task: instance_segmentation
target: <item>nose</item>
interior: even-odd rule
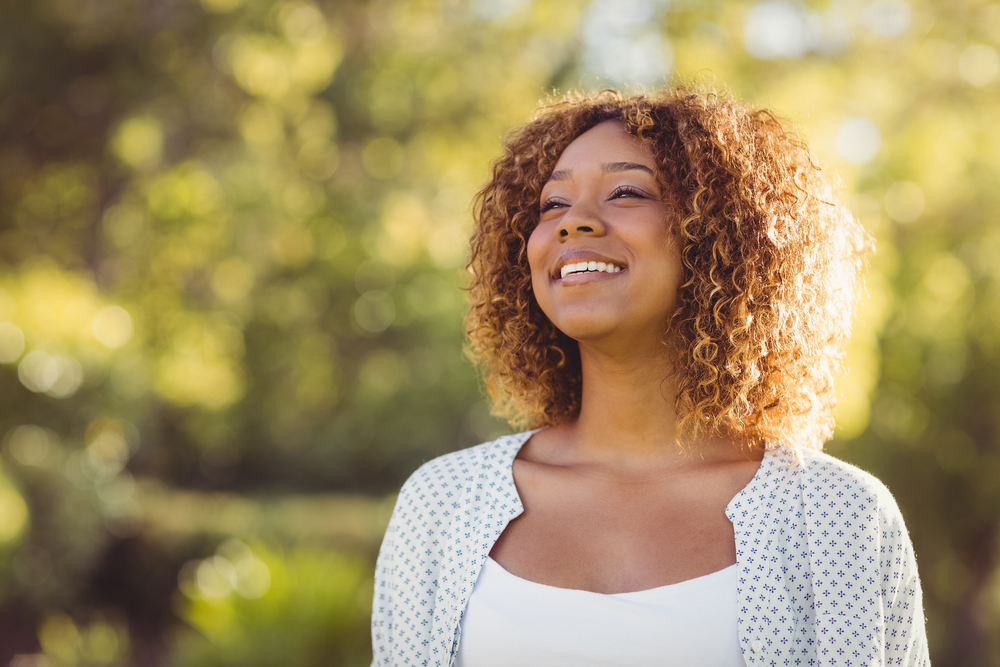
[[[570,207],[562,217],[556,229],[556,233],[560,243],[581,236],[603,236],[606,232],[606,227],[599,215],[588,206],[581,202]]]

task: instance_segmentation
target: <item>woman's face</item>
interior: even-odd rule
[[[541,220],[528,239],[528,254],[534,294],[545,315],[565,334],[581,342],[616,337],[622,341],[638,343],[641,339],[659,339],[675,306],[677,291],[682,279],[682,266],[663,197],[655,177],[655,164],[650,150],[624,130],[620,122],[607,120],[581,135],[564,150],[540,196]]]

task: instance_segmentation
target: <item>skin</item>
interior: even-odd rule
[[[709,574],[736,563],[734,530],[723,509],[757,472],[764,452],[720,436],[680,448],[675,441],[675,390],[669,375],[671,339],[663,336],[684,276],[668,210],[655,177],[653,154],[616,121],[605,122],[584,133],[565,149],[541,195],[542,216],[527,245],[533,290],[542,310],[558,328],[579,343],[583,378],[582,405],[578,419],[535,433],[521,449],[513,465],[513,477],[526,511],[507,526],[490,555],[511,574],[546,585],[610,594],[654,588]],[[559,279],[559,267],[584,260],[611,261],[624,269],[618,273],[589,273]]]

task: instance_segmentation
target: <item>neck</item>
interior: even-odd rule
[[[676,428],[678,419],[675,408],[676,386],[670,371],[670,359],[667,347],[657,343],[654,349],[617,350],[615,354],[581,343],[582,386],[583,390],[580,415],[571,426],[581,455],[626,463],[647,461],[651,458],[658,459],[680,457],[683,453],[676,443]]]
[[[759,459],[760,452],[735,439],[721,435],[708,437],[680,446],[677,440],[678,416],[675,407],[677,390],[676,379],[671,373],[671,353],[667,346],[658,342],[648,346],[635,345],[613,351],[581,343],[582,394],[580,415],[575,419],[559,428],[569,449],[562,452],[571,460],[601,463],[622,469],[643,470],[670,468],[696,460],[713,461],[752,458]]]

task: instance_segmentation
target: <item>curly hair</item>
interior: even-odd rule
[[[472,237],[470,307],[466,319],[467,351],[482,367],[495,414],[505,416],[515,425],[552,426],[573,419],[580,411],[582,384],[579,345],[551,324],[533,296],[527,253],[528,238],[538,223],[540,193],[565,148],[576,138],[602,121],[616,120],[651,149],[679,245],[684,277],[667,331],[678,344],[673,373],[676,385],[677,437],[681,443],[721,432],[764,446],[781,441],[817,449],[833,435],[834,379],[850,330],[864,253],[871,248],[870,237],[842,204],[805,144],[769,111],[752,109],[725,97],[683,89],[626,97],[612,90],[586,96],[573,93],[554,105],[541,107],[532,121],[508,134],[488,182],[474,200],[475,233]]]

